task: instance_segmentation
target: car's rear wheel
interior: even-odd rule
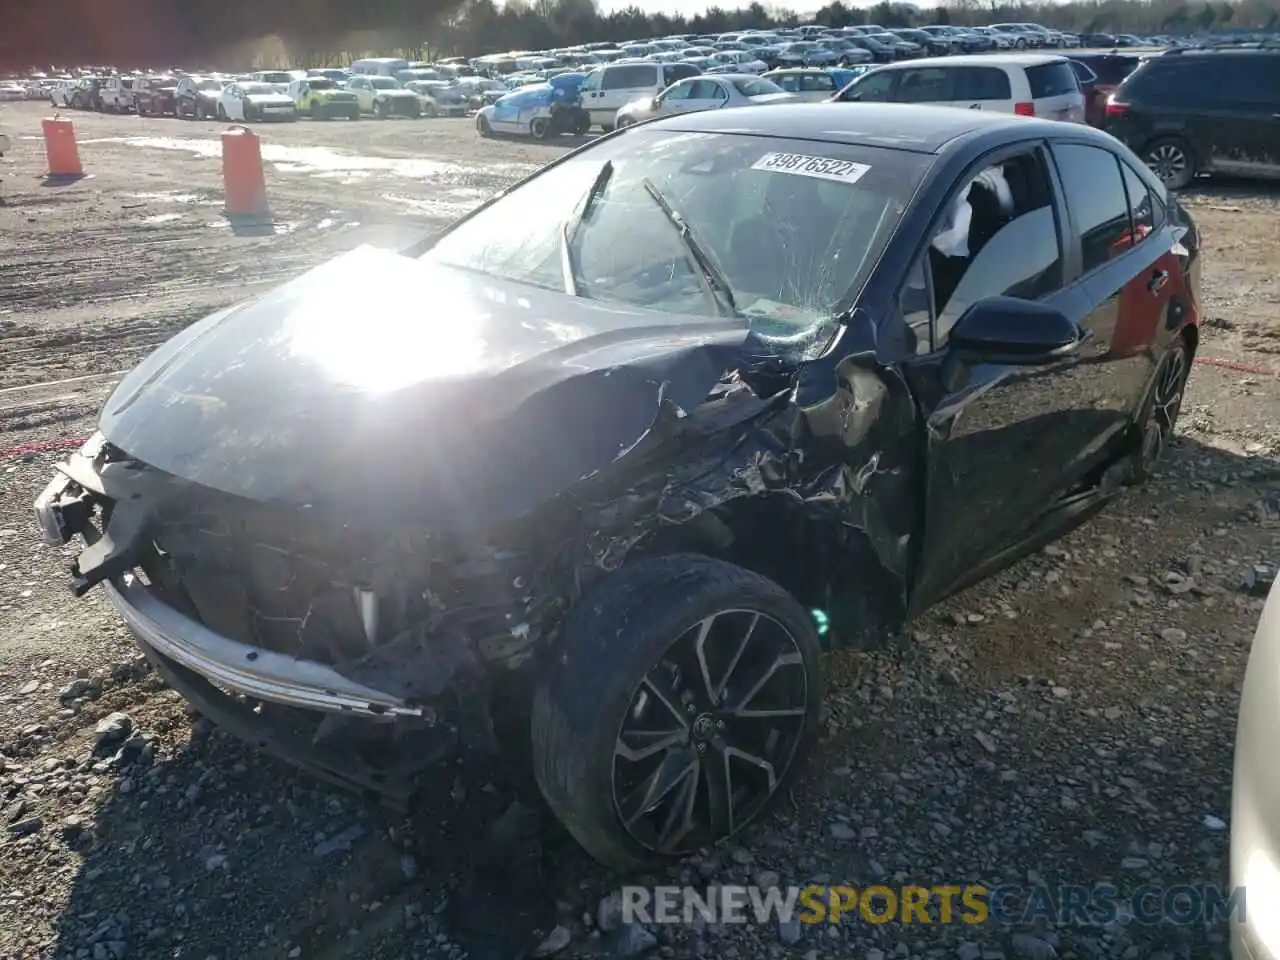
[[[1141,430],[1141,445],[1134,461],[1132,481],[1139,484],[1147,482],[1153,475],[1173,436],[1180,411],[1191,364],[1191,355],[1184,341],[1180,336],[1167,352],[1159,365],[1139,423]]]
[[[1165,137],[1152,142],[1143,150],[1142,157],[1149,168],[1158,176],[1168,189],[1175,190],[1184,188],[1192,182],[1195,174],[1195,164],[1189,144],[1180,137]]]
[[[530,123],[530,134],[533,139],[538,140],[545,140],[550,137],[551,125],[549,118],[543,117],[534,117]]]
[[[545,799],[569,831],[592,856],[612,867],[628,869],[665,857],[684,855],[732,835],[759,815],[799,763],[818,720],[822,691],[819,641],[811,616],[778,584],[743,568],[699,555],[673,555],[639,561],[609,576],[578,603],[565,620],[557,652],[536,691],[531,720],[534,773]]]

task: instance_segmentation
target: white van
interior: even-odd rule
[[[679,80],[700,74],[701,70],[693,64],[683,63],[628,62],[608,64],[597,68],[590,73],[580,88],[582,104],[589,114],[592,125],[598,125],[606,132],[613,129],[618,109],[633,101],[645,97],[656,97],[660,92]]]
[[[952,56],[907,61],[877,67],[854,80],[832,99],[839,102],[890,102],[937,105],[993,111],[1070,122],[1085,122],[1085,99],[1075,72],[1065,57],[1049,54],[991,54],[970,56]]]
[[[394,58],[367,58],[358,60],[352,63],[349,69],[353,75],[380,76],[395,77],[398,72],[410,69],[410,62],[404,59]]]

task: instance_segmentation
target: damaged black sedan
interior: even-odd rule
[[[659,120],[608,136],[546,167],[415,250],[361,249],[183,331],[124,379],[101,413],[99,433],[63,465],[35,509],[50,542],[86,541],[71,573],[75,593],[104,588],[158,670],[199,709],[232,731],[342,784],[407,804],[440,760],[474,755],[521,757],[553,810],[590,854],[619,867],[687,852],[734,834],[773,798],[814,732],[823,694],[821,650],[883,643],[923,609],[1080,523],[1125,486],[1148,477],[1173,429],[1197,340],[1198,235],[1191,221],[1142,163],[1117,141],[1083,126],[919,106],[815,104],[708,112]]]

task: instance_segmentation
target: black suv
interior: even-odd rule
[[[1170,51],[1145,61],[1121,84],[1105,108],[1104,128],[1132,148],[1171,190],[1187,186],[1198,173],[1218,173],[1267,178],[1280,177],[1280,47],[1270,48]]]

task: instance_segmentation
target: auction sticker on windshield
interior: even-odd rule
[[[773,152],[761,156],[750,169],[757,170],[792,174],[848,183],[855,183],[871,169],[870,165],[847,160],[789,153]]]

